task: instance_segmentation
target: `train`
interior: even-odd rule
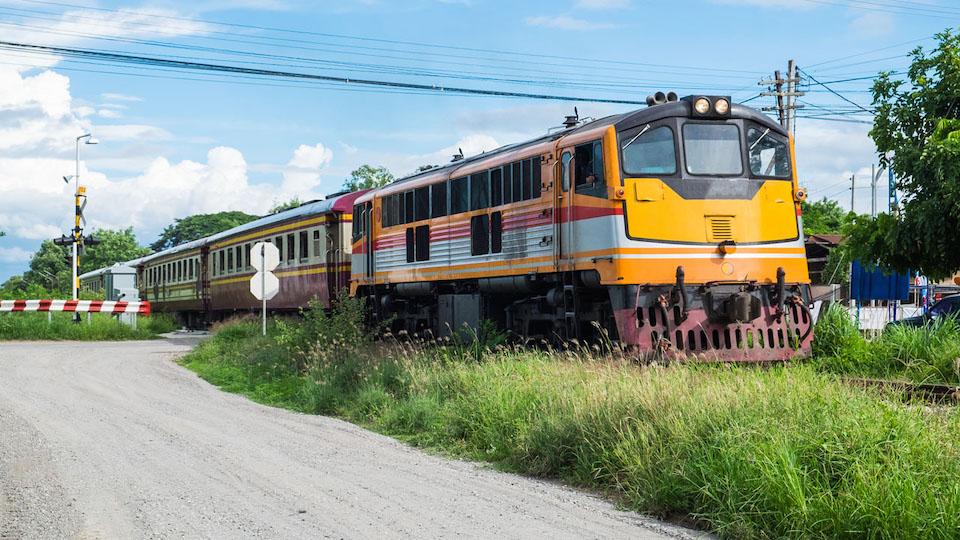
[[[141,298],[152,302],[152,310],[175,312],[187,325],[200,325],[239,310],[255,309],[258,303],[248,290],[251,244],[267,240],[281,249],[280,293],[269,305],[274,311],[297,310],[315,296],[328,308],[338,289],[365,300],[373,320],[398,330],[441,337],[478,329],[486,320],[510,335],[544,342],[589,342],[602,340],[654,355],[672,354],[703,360],[783,360],[809,354],[814,323],[800,207],[807,194],[798,184],[793,137],[782,126],[754,108],[732,102],[729,96],[657,94],[648,98],[648,107],[598,119],[570,116],[543,136],[470,157],[456,155],[449,164],[423,170],[381,187],[333,196],[130,262],[137,267]]]

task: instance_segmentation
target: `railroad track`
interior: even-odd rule
[[[878,388],[882,390],[888,390],[901,392],[910,397],[918,397],[925,400],[938,403],[957,403],[960,399],[960,387],[954,385],[938,384],[920,384],[901,381],[892,381],[875,379],[843,377],[842,381],[848,384],[865,388]]]

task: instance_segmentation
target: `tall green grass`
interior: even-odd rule
[[[921,383],[939,383],[960,384],[960,325],[956,319],[943,317],[921,327],[893,326],[883,331],[878,338],[867,340],[858,330],[856,321],[842,306],[834,304],[824,311],[817,323],[814,333],[813,356],[811,362],[823,370],[845,375],[891,379],[899,379]]]
[[[760,368],[745,366],[689,365],[641,366],[626,360],[499,348],[480,351],[446,340],[427,348],[404,341],[394,343],[344,342],[328,319],[317,314],[313,330],[327,348],[294,347],[289,327],[273,325],[265,338],[251,322],[226,327],[182,359],[184,364],[212,383],[264,403],[310,413],[333,414],[418,445],[497,464],[500,468],[599,489],[632,509],[658,516],[688,516],[726,538],[954,538],[960,536],[960,415],[953,409],[932,411],[852,388],[812,366]],[[849,338],[849,329],[840,329],[837,340]]]
[[[154,314],[139,318],[136,330],[120,322],[109,314],[93,313],[88,324],[86,314],[81,314],[80,324],[73,323],[73,313],[52,313],[50,323],[46,313],[0,313],[0,340],[66,340],[95,341],[152,339],[163,333],[173,331],[176,327],[172,318],[163,314]]]

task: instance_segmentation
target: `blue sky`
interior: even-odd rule
[[[756,98],[760,81],[791,59],[820,82],[865,77],[908,66],[907,51],[918,45],[932,46],[932,35],[960,22],[960,9],[946,2],[885,0],[697,0],[686,2],[631,0],[567,0],[547,2],[437,1],[300,2],[285,0],[123,2],[0,0],[0,41],[92,49],[355,78],[584,97],[641,100],[651,92],[730,94],[755,106],[772,106],[773,98]],[[69,227],[72,189],[58,179],[73,172],[75,136],[92,131],[102,144],[81,147],[81,182],[89,187],[88,228],[133,226],[140,242],[147,245],[176,217],[223,210],[264,212],[274,201],[314,198],[337,190],[352,169],[363,163],[386,166],[399,177],[420,165],[443,163],[457,147],[471,154],[541,134],[577,107],[581,115],[598,117],[635,108],[629,105],[378,90],[361,86],[142,69],[0,49],[0,227],[8,236],[0,240],[0,282],[25,270],[31,250]],[[855,173],[865,186],[874,151],[867,134],[869,115],[848,115],[856,107],[817,85],[810,87],[797,127],[798,173],[813,197],[833,196],[849,207],[849,176]],[[828,84],[846,98],[869,108],[869,79]],[[856,190],[858,211],[869,209],[869,189]]]

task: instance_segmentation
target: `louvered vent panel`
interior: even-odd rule
[[[706,216],[708,223],[708,230],[711,237],[710,240],[714,242],[719,242],[727,240],[733,240],[733,221],[732,216]]]

